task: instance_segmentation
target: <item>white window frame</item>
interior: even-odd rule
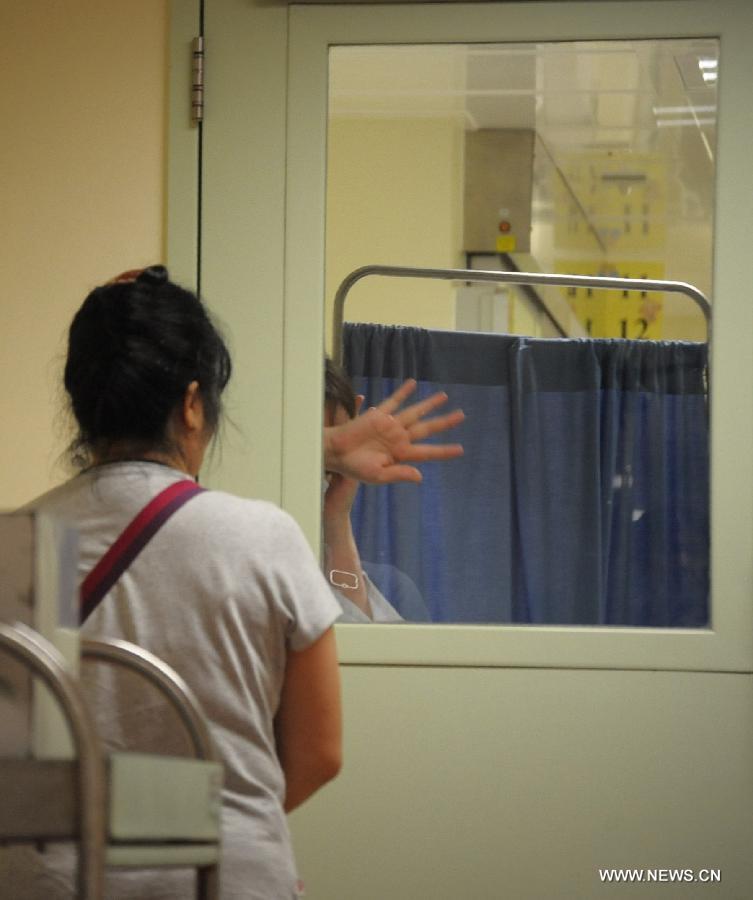
[[[341,662],[357,664],[602,668],[753,672],[753,351],[753,302],[739,299],[749,291],[751,254],[748,244],[753,231],[753,204],[740,199],[753,197],[753,167],[749,162],[753,125],[748,92],[753,80],[753,13],[747,4],[729,0],[666,0],[662,2],[492,3],[474,4],[290,6],[289,14],[284,339],[282,499],[317,547],[320,524],[320,458],[312,452],[310,436],[321,427],[321,382],[301,371],[301,360],[312,358],[312,346],[323,347],[327,82],[329,46],[354,44],[513,42],[711,38],[720,39],[718,143],[715,227],[711,401],[712,471],[711,557],[712,617],[710,628],[697,630],[590,627],[476,625],[337,626]]]

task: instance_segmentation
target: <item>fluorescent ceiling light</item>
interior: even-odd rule
[[[652,108],[654,115],[671,115],[684,114],[707,113],[716,113],[716,105],[689,105],[687,106],[678,106],[656,107]]]
[[[718,60],[711,58],[702,58],[698,60],[698,65],[701,70],[716,70],[718,66]]]
[[[671,127],[713,125],[717,122],[715,118],[671,118],[673,119],[659,120],[656,121],[656,126],[660,128],[663,127]]]

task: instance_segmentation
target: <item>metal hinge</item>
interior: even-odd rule
[[[197,36],[192,43],[191,96],[191,119],[193,123],[199,123],[203,121],[204,101],[204,36]]]

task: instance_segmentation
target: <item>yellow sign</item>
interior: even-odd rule
[[[665,240],[667,163],[657,155],[613,151],[578,153],[564,158],[559,168],[552,171],[555,246],[565,250],[578,250],[592,253],[601,251],[611,257],[649,250],[656,251],[664,247]]]
[[[635,290],[623,291],[611,289],[589,289],[579,288],[562,288],[574,313],[590,336],[602,338],[619,338],[660,340],[662,336],[663,312],[663,292]],[[556,272],[563,274],[584,275],[656,280],[664,278],[664,266],[662,262],[633,260],[621,262],[609,263],[580,260],[559,260],[556,264]]]
[[[516,251],[516,236],[509,234],[496,236],[496,253],[511,253]]]

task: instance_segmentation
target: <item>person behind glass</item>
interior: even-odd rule
[[[342,608],[342,614],[337,621],[345,623],[399,623],[405,619],[375,585],[374,578],[386,577],[393,591],[400,596],[400,607],[411,621],[429,620],[429,615],[418,588],[408,576],[393,567],[362,561],[354,538],[350,514],[359,484],[358,478],[328,469],[325,455],[325,487],[323,500],[324,571]],[[355,393],[349,378],[328,356],[325,360],[325,402],[324,415],[325,429],[357,422],[364,397]],[[447,394],[439,392],[424,400],[410,405],[394,415],[400,423],[419,430],[421,438],[453,428],[464,420],[464,414],[459,410],[427,420],[426,415],[447,401]],[[458,444],[435,445],[419,445],[424,452],[423,460],[451,459],[463,454],[462,446]],[[410,379],[376,409],[394,412],[416,387],[415,381]]]
[[[292,518],[273,504],[209,490],[196,493],[166,521],[82,624],[83,636],[129,640],[156,654],[184,678],[201,703],[223,765],[221,897],[225,900],[277,900],[296,897],[298,880],[285,816],[336,775],[341,765],[341,721],[338,670],[333,624],[341,612],[303,535]],[[70,325],[64,381],[79,432],[72,450],[82,471],[26,507],[54,514],[77,528],[80,540],[79,579],[85,576],[139,511],[165,488],[197,478],[204,456],[221,420],[221,396],[231,374],[231,360],[223,340],[197,296],[170,281],[165,267],[153,266],[92,290]],[[149,711],[150,698],[130,693],[123,681],[118,680],[99,719],[115,745],[170,747],[163,723]],[[30,847],[14,860],[14,896],[49,900],[73,896],[74,869],[64,847],[41,853]],[[106,898],[184,898],[193,895],[193,871],[160,870],[152,873],[109,871]],[[389,449],[378,430],[371,438],[381,466]],[[112,678],[112,672],[98,665],[90,680]],[[340,439],[339,454],[346,456],[354,448]],[[364,455],[364,439],[355,449]]]

